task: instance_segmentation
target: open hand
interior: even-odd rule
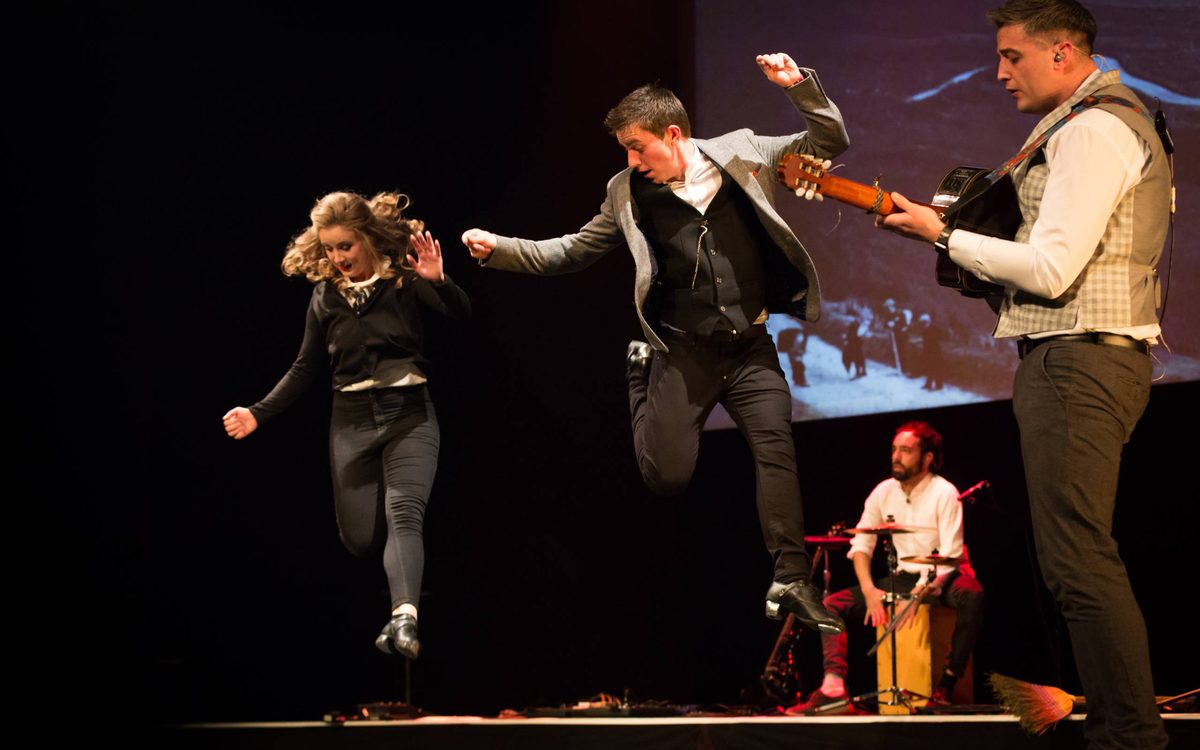
[[[440,244],[429,231],[413,233],[410,237],[410,241],[413,251],[409,256],[409,261],[417,275],[435,284],[442,284],[445,280]]]

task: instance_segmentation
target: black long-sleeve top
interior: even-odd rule
[[[443,284],[437,285],[411,274],[406,274],[403,286],[395,288],[396,279],[380,279],[373,285],[369,299],[356,311],[331,282],[321,281],[315,285],[307,312],[304,337],[297,357],[289,370],[266,397],[249,408],[260,424],[281,413],[308,389],[328,360],[332,371],[332,387],[336,389],[371,378],[382,366],[405,362],[418,364],[426,361],[422,353],[424,334],[420,308],[426,307],[454,319],[468,318],[471,311],[468,296],[447,276]]]

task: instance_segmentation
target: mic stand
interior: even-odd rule
[[[358,705],[358,712],[350,718],[357,719],[400,720],[415,719],[423,715],[422,710],[412,704],[411,659],[404,657],[404,701],[384,701],[368,703]],[[335,720],[327,717],[325,721],[345,721],[345,717],[341,717]]]
[[[881,690],[872,691],[858,696],[849,697],[814,708],[810,713],[816,715],[836,710],[865,701],[873,701],[880,706],[904,705],[910,713],[915,713],[914,699],[930,699],[926,696],[897,686],[897,655],[895,635],[896,626],[899,620],[895,612],[896,593],[895,589],[896,581],[899,570],[898,557],[890,534],[881,534],[881,540],[887,550],[889,577],[889,588],[887,605],[890,619],[889,625],[884,634],[869,653],[873,653],[885,637],[891,639],[891,685]],[[919,599],[914,599],[906,606],[904,613],[909,607],[918,605]],[[885,702],[879,699],[886,694],[891,699]]]

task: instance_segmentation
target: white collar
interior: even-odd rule
[[[706,158],[690,138],[685,143],[692,148],[687,160],[687,164],[682,180],[673,181],[667,182],[668,186],[674,189],[694,182],[700,176],[702,172],[706,171],[708,166]]]
[[[347,289],[360,289],[374,284],[380,277],[378,273],[375,273],[369,278],[365,280],[357,282],[349,282]]]

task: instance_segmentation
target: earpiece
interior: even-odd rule
[[[1055,62],[1061,62],[1063,59],[1063,55],[1060,51],[1060,53],[1056,53],[1053,58],[1054,63]]]

